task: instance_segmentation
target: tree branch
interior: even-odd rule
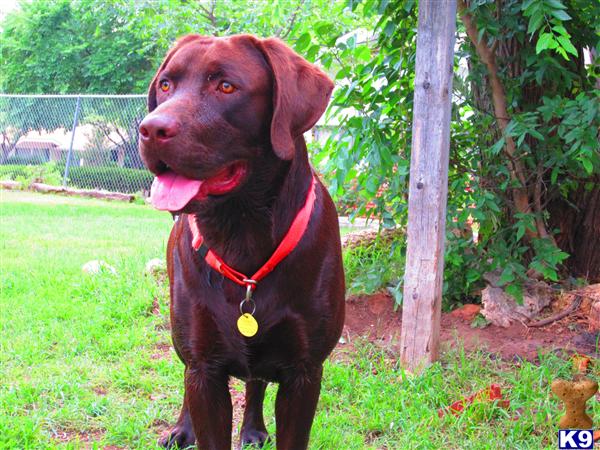
[[[582,296],[576,295],[575,299],[569,307],[562,311],[552,316],[545,319],[539,321],[526,324],[527,327],[541,327],[549,324],[566,317],[578,309],[582,302]]]
[[[282,39],[286,39],[289,35],[293,28],[294,24],[301,9],[305,2],[305,0],[301,0],[297,6],[291,18],[291,20],[287,29],[285,33],[281,34],[282,29],[277,31],[276,36],[280,37]]]
[[[542,162],[538,162],[536,173],[536,178],[534,186],[533,199],[534,199],[533,203],[534,207],[536,228],[540,237],[548,239],[556,246],[556,242],[553,237],[546,229],[543,217],[542,200],[542,188],[544,171]]]
[[[110,135],[113,131],[109,125],[101,121],[91,121],[90,123],[94,126],[95,126],[103,133],[105,138],[107,139],[115,145],[119,145],[118,141],[113,140]],[[116,130],[119,135],[117,127],[115,127]]]
[[[214,14],[214,11],[216,6],[216,2],[212,2],[210,10],[204,6],[201,2],[198,2],[198,6],[203,13],[200,14],[207,19],[211,24],[214,29],[215,27],[215,34],[216,34],[218,26],[217,22],[217,18]]]
[[[494,51],[496,46],[490,48],[487,44],[484,36],[478,41],[478,31],[472,16],[468,11],[464,0],[458,0],[458,9],[467,33],[481,60],[487,68],[493,103],[494,114],[505,141],[504,151],[510,160],[509,169],[512,180],[518,182],[519,186],[512,189],[514,203],[518,212],[528,214],[532,213],[529,202],[524,165],[516,156],[516,146],[514,140],[505,132],[510,121],[510,117],[508,113],[506,96],[503,85],[498,75],[498,70]],[[526,233],[531,238],[540,237],[540,232],[527,229]],[[548,234],[542,222],[543,234]]]

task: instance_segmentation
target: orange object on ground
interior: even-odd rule
[[[590,369],[591,363],[591,359],[589,356],[582,354],[575,354],[572,356],[573,370],[577,373],[582,374],[586,374]]]
[[[464,410],[466,406],[475,402],[489,402],[498,401],[497,404],[504,408],[508,408],[510,405],[510,400],[503,398],[501,388],[498,384],[492,384],[486,388],[483,389],[468,397],[466,397],[453,403],[449,406],[438,410],[438,415],[441,419],[447,412],[450,412],[454,415],[458,415]]]

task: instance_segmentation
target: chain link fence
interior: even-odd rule
[[[148,194],[153,177],[145,168],[138,153],[138,126],[146,114],[146,95],[16,95],[0,94],[0,130],[1,136],[0,179],[39,181],[46,183],[86,189],[108,190],[114,192]]]

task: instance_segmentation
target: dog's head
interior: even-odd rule
[[[190,35],[179,40],[167,55],[150,85],[148,96],[149,113],[140,125],[140,153],[146,165],[157,177],[153,186],[152,201],[157,208],[175,211],[183,209],[192,199],[201,200],[210,196],[222,196],[241,189],[255,169],[253,162],[262,157],[265,151],[273,152],[279,159],[290,160],[295,157],[295,139],[313,126],[325,110],[333,87],[332,83],[322,71],[299,56],[278,39],[260,39],[247,35],[218,38]]]

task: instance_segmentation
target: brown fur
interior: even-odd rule
[[[249,170],[242,184],[227,194],[189,203],[182,213],[197,214],[199,227],[208,246],[233,268],[252,275],[272,254],[305,201],[312,174],[302,133],[312,127],[325,110],[333,85],[326,75],[276,39],[261,40],[247,35],[213,38],[192,35],[182,38],[166,57],[150,87],[148,101],[150,113],[141,126],[167,126],[169,139],[141,139],[140,152],[149,169],[158,174],[168,165],[173,171],[197,180],[209,177],[230,162],[245,161]],[[267,382],[279,382],[276,404],[276,448],[294,450],[306,448],[320,390],[323,362],[337,343],[344,320],[344,280],[337,215],[329,195],[319,180],[316,187],[316,201],[307,230],[295,250],[258,284],[255,294],[258,335],[245,339],[235,327],[245,289],[224,278],[193,254],[188,220],[179,220],[174,224],[167,251],[171,298],[171,319],[174,348],[185,365],[185,397],[178,422],[162,444],[167,446],[197,443],[200,449],[231,449],[232,409],[227,380],[232,376],[246,380],[246,407],[241,433],[241,442],[261,444],[268,438],[261,409]],[[216,88],[223,79],[239,88],[232,94],[224,94]],[[172,87],[167,94],[157,88],[163,78],[170,80]]]

